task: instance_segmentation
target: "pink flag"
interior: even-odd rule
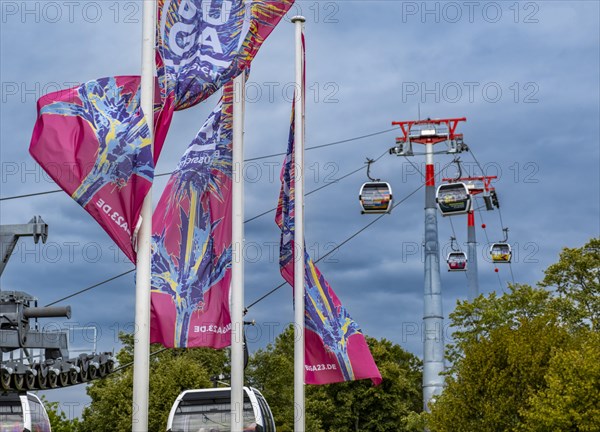
[[[136,262],[135,233],[144,199],[153,182],[154,167],[162,148],[173,112],[195,105],[205,99],[248,67],[262,43],[292,4],[290,0],[160,0],[157,24],[158,46],[156,61],[159,85],[155,89],[155,129],[154,158],[151,153],[149,132],[140,105],[140,78],[135,76],[104,78],[88,82],[76,88],[43,96],[38,102],[38,117],[31,140],[30,153],[49,175],[98,222],[132,262]]]
[[[215,348],[222,348],[230,345],[231,320],[229,310],[229,295],[231,255],[232,118],[233,83],[224,86],[223,97],[185,153],[173,173],[159,202],[153,218],[152,257],[152,296],[151,341],[169,347],[209,346]]]
[[[324,384],[370,378],[375,385],[381,383],[382,379],[361,330],[358,325],[351,317],[306,251],[305,252],[305,383],[310,384]],[[295,228],[294,195],[295,191],[294,138],[294,110],[292,110],[292,119],[287,153],[281,176],[282,185],[276,215],[276,223],[281,228],[280,266],[281,274],[290,285],[294,287],[294,234]]]
[[[162,196],[153,217],[152,262],[152,297],[151,340],[167,347],[192,347],[203,346],[222,348],[231,345],[231,321],[229,307],[230,274],[232,251],[231,224],[232,128],[232,79],[249,66],[264,41],[292,4],[294,0],[214,0],[209,2],[198,0],[160,0],[159,35],[160,58],[165,62],[161,88],[167,100],[172,100],[176,111],[193,106],[224,84],[223,97],[181,159]]]
[[[158,158],[171,118],[171,112],[163,110],[158,90],[155,106],[156,149],[153,160],[151,151],[149,130],[140,107],[140,76],[120,76],[94,80],[71,89],[52,93],[41,97],[38,102],[38,117],[34,128],[29,151],[32,156],[62,189],[83,207],[103,228],[124,252],[131,261],[135,263],[135,249],[132,241],[138,223],[143,200],[151,186],[154,174],[154,161]]]
[[[182,110],[195,105],[205,99],[249,66],[263,43],[294,2],[294,0],[158,0],[157,35],[158,54],[164,67],[162,73],[161,86],[168,101],[172,102],[175,110]]]

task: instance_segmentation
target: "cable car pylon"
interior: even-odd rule
[[[471,301],[479,295],[478,268],[477,259],[477,246],[475,226],[474,207],[472,205],[467,214],[467,254],[468,264],[467,268],[468,294],[468,299]],[[482,195],[486,206],[487,211],[499,206],[495,189],[491,184],[492,180],[496,180],[498,176],[461,177],[460,163],[457,161],[459,168],[459,177],[455,178],[445,178],[441,181],[454,183],[459,182],[465,186],[473,201],[476,195]]]
[[[425,250],[424,273],[424,309],[423,322],[424,326],[423,383],[423,405],[425,411],[429,411],[428,403],[443,391],[444,383],[444,373],[445,369],[444,358],[443,311],[442,304],[440,269],[440,256],[438,236],[434,162],[433,157],[434,153],[433,146],[446,141],[448,148],[447,153],[452,154],[466,150],[462,135],[455,132],[460,122],[467,121],[463,118],[433,119],[393,122],[392,125],[399,126],[403,136],[396,138],[396,146],[390,149],[390,153],[399,156],[413,156],[412,143],[425,145],[426,151],[425,196],[425,231],[424,246]]]

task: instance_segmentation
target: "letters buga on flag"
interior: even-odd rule
[[[249,66],[262,44],[294,2],[294,0],[158,0],[158,54],[164,67],[163,78],[161,85],[169,104],[174,104],[175,110],[180,110],[193,106],[205,99]]]
[[[324,384],[370,378],[376,386],[382,381],[380,373],[374,361],[362,332],[358,325],[351,317],[306,251],[305,254],[305,383],[310,384]],[[293,109],[288,148],[281,176],[282,185],[276,215],[276,222],[281,230],[280,261],[281,274],[290,285],[294,287],[294,240],[295,224],[294,195],[295,191],[294,182],[295,175],[294,154],[294,109]]]

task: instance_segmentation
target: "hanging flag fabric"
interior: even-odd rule
[[[353,320],[317,267],[305,250],[305,384],[324,384],[370,378],[376,386],[382,381],[381,376],[371,354],[363,334],[357,323]],[[280,261],[281,274],[290,285],[294,287],[294,240],[295,222],[294,199],[295,188],[294,141],[294,107],[293,109],[288,148],[281,176],[282,185],[276,215],[276,222],[281,230]]]
[[[262,44],[291,6],[295,0],[159,0],[157,21],[159,62],[164,68],[161,81],[161,87],[168,105],[172,104],[174,110],[181,110],[195,105],[205,99],[249,66]]]
[[[140,106],[140,76],[128,76],[104,78],[88,82],[76,88],[44,95],[38,102],[38,117],[31,140],[30,153],[48,174],[97,221],[132,262],[136,263],[135,230],[140,223],[141,206],[153,180],[154,166],[161,152],[173,112],[199,103],[248,67],[263,42],[290,7],[294,0],[259,1],[239,0],[159,0],[157,68],[159,85],[155,88],[155,103],[154,158],[150,146],[150,134]]]
[[[261,45],[293,3],[293,0],[159,0],[157,62],[159,69],[161,92],[167,110],[182,110],[197,104],[225,85],[222,99],[187,150],[171,177],[154,214],[152,246],[152,296],[151,341],[169,347],[190,347],[203,346],[222,348],[231,344],[231,322],[229,305],[231,242],[232,79],[244,70],[248,70]]]
[[[229,309],[229,293],[231,274],[232,239],[231,206],[232,171],[232,134],[233,82],[225,86],[221,100],[184,154],[169,181],[158,204],[153,217],[152,256],[151,341],[169,347],[192,347],[203,346],[222,348],[230,345],[231,333],[231,321]]]
[[[71,89],[48,94],[38,99],[38,116],[33,132],[29,151],[32,156],[57,184],[85,209],[103,228],[133,263],[136,259],[135,250],[132,240],[139,222],[142,203],[153,181],[154,163],[160,152],[155,152],[153,161],[150,143],[150,133],[140,106],[140,76],[120,76],[94,80]],[[162,146],[171,118],[170,113],[162,109],[159,91],[155,100],[155,140],[159,150]]]

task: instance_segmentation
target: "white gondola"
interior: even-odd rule
[[[503,243],[494,243],[490,248],[490,253],[493,264],[494,263],[500,264],[505,263],[511,263],[512,255],[512,250],[510,244],[502,242]]]
[[[378,214],[390,213],[392,208],[393,200],[392,190],[390,184],[386,182],[367,182],[362,185],[359,195],[359,199],[362,209],[361,213]]]
[[[169,414],[166,432],[229,432],[231,428],[231,387],[226,388],[217,388],[188,390],[181,393],[176,400]],[[268,403],[258,390],[250,387],[244,387],[243,432],[275,432],[275,423]]]
[[[467,258],[465,253],[459,251],[449,252],[447,259],[448,271],[452,272],[457,271],[466,271],[467,267]]]
[[[459,215],[468,213],[471,209],[471,198],[467,186],[463,183],[450,183],[440,185],[437,190],[436,199],[439,209],[443,216]]]
[[[48,416],[43,404],[37,396],[31,393],[25,393],[21,394],[13,393],[0,394],[0,432],[23,432],[27,431],[44,432],[51,432],[51,427]]]

